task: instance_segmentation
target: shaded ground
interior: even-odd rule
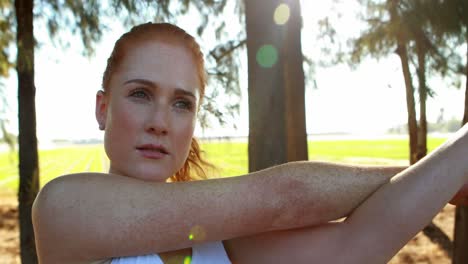
[[[17,219],[17,201],[15,195],[11,193],[0,193],[0,263],[5,264],[19,264],[19,239]],[[449,264],[450,260],[443,251],[438,248],[438,246],[429,241],[430,240],[420,233],[408,243],[389,263],[391,264],[410,263],[416,263],[420,264],[425,263]],[[434,222],[453,240],[454,206],[448,205],[435,217]]]
[[[0,193],[0,263],[7,264],[19,264],[20,262],[19,253],[20,255],[19,246],[19,239],[18,218],[17,201],[16,196],[12,193]]]

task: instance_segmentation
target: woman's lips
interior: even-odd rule
[[[169,154],[168,152],[163,146],[159,145],[146,144],[146,145],[139,146],[136,148],[137,150],[143,157],[151,159],[161,159],[165,157],[165,156]]]

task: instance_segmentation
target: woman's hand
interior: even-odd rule
[[[466,183],[448,203],[459,206],[461,205],[466,206],[468,206],[468,183]]]

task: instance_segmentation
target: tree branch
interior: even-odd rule
[[[218,62],[223,58],[228,55],[235,51],[237,49],[246,44],[246,39],[244,39],[240,41],[235,45],[233,45],[231,44],[235,41],[230,41],[227,43],[216,47],[212,50],[209,52],[210,56],[211,56]],[[227,48],[226,50],[226,46],[230,46]],[[221,54],[216,54],[216,53],[220,53]]]

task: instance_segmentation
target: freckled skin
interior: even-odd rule
[[[181,183],[162,183],[182,166],[188,153],[200,98],[197,70],[190,52],[175,43],[148,42],[133,43],[111,78],[108,91],[97,95],[96,118],[105,131],[105,148],[111,161],[110,174],[84,173],[59,177],[46,185],[35,200],[32,213],[38,256],[41,263],[95,263],[111,256],[126,256],[158,253],[166,264],[176,257],[180,263],[182,257],[192,254],[190,249],[198,239],[209,241],[222,241],[232,263],[384,263],[434,215],[468,179],[468,163],[460,157],[468,157],[468,124],[451,140],[417,164],[409,168],[362,167],[315,162],[293,162],[242,176]],[[169,154],[160,158],[149,158],[137,148],[142,144],[163,145]],[[327,223],[346,216],[346,220],[339,223]],[[141,180],[155,182],[150,184]]]
[[[135,44],[134,48],[130,49],[116,71],[111,78],[109,91],[105,94],[98,94],[96,111],[98,122],[105,127],[105,149],[110,161],[110,172],[149,181],[164,181],[180,169],[184,163],[187,157],[196,122],[196,112],[199,100],[199,83],[197,77],[197,69],[190,51],[180,45],[152,41]],[[144,144],[150,144],[163,145],[169,153],[161,159],[150,159],[141,155],[137,148]],[[192,93],[195,97],[176,94],[177,89]],[[191,105],[189,110],[179,100],[188,100]],[[148,81],[150,84],[138,82],[127,82],[134,79]]]

